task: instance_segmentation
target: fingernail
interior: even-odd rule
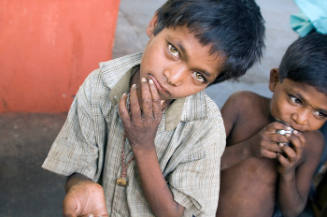
[[[136,88],[136,84],[133,84],[132,87],[132,89],[135,89]]]
[[[161,103],[162,106],[165,102],[165,100],[161,100],[160,104]]]
[[[288,125],[287,130],[291,130],[293,129],[289,126]]]
[[[153,80],[151,78],[149,81],[150,84],[153,84]]]
[[[123,92],[122,97],[124,97],[128,94],[124,93]]]
[[[294,134],[298,134],[299,132],[296,130],[293,131]]]
[[[144,84],[146,82],[146,78],[142,77],[141,80]]]
[[[88,215],[88,217],[95,217],[93,216],[95,215],[92,214]]]

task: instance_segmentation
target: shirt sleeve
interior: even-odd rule
[[[100,165],[102,165],[102,148],[99,144],[99,133],[101,133],[101,125],[97,120],[100,106],[93,102],[97,97],[95,93],[99,87],[99,70],[96,70],[89,75],[80,88],[72,104],[66,120],[60,132],[52,145],[48,154],[42,166],[43,168],[59,174],[68,176],[74,173],[80,173],[94,180],[98,179],[101,170]]]
[[[220,183],[220,159],[225,147],[225,141],[226,137],[222,119],[219,111],[215,113],[220,117],[214,117],[207,121],[197,121],[197,123],[193,123],[192,138],[198,138],[192,146],[191,150],[168,178],[169,186],[174,196],[174,200],[184,207],[185,207],[184,216],[191,217],[211,217],[215,216],[218,204]]]

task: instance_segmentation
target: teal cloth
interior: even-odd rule
[[[314,28],[318,32],[323,34],[327,34],[327,0],[294,0],[302,12],[304,14],[291,15],[290,19],[290,23],[293,30],[295,31],[302,37],[308,34]]]

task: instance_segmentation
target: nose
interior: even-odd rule
[[[183,82],[183,80],[185,80],[187,75],[187,71],[185,67],[181,64],[176,64],[176,65],[168,67],[164,70],[164,76],[166,77],[167,81],[170,85],[176,86],[180,86]]]
[[[312,114],[310,113],[312,112],[307,109],[303,109],[299,111],[298,112],[293,114],[293,120],[297,123],[295,124],[302,125],[306,125],[308,121],[309,116],[308,115]]]

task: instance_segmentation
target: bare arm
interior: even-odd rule
[[[153,83],[149,82],[143,80],[141,85],[142,91],[142,101],[139,103],[136,86],[133,85],[130,92],[130,113],[126,106],[126,93],[122,98],[119,105],[120,115],[124,125],[126,135],[132,147],[137,167],[140,175],[142,187],[146,198],[155,216],[162,217],[173,217],[182,216],[184,212],[184,207],[174,201],[173,196],[165,180],[160,168],[155,149],[154,140],[158,126],[161,120],[162,114],[159,95]]]
[[[280,209],[285,217],[294,217],[299,215],[303,210],[306,204],[310,188],[312,177],[319,162],[323,147],[323,139],[321,133],[317,133],[305,139],[303,135],[294,135],[290,138],[294,148],[284,147],[285,156],[279,156],[278,159],[280,163],[278,170],[280,174],[279,181],[278,198]]]
[[[244,129],[244,125],[242,129],[238,129],[240,124],[243,120],[240,119],[244,116],[249,116],[249,114],[243,111],[249,110],[253,111],[253,106],[252,102],[255,101],[248,93],[237,93],[231,96],[222,108],[222,114],[224,121],[227,138],[227,146],[222,157],[221,169],[224,170],[229,168],[251,157],[264,157],[272,159],[277,158],[276,152],[280,152],[280,147],[274,141],[282,141],[287,142],[287,139],[282,136],[275,134],[275,129],[285,129],[285,126],[277,122],[273,122],[265,127],[266,122],[261,125],[257,125],[252,129]],[[246,136],[246,138],[234,143],[235,139],[230,137],[236,137],[241,138]],[[245,135],[235,135],[242,133]]]
[[[134,151],[136,162],[140,176],[144,193],[155,215],[159,217],[162,216],[182,216],[184,212],[184,207],[175,202],[173,198],[172,194],[162,174],[158,161],[155,149],[145,151]]]
[[[249,147],[251,143],[247,140],[248,141],[243,141],[239,143],[231,145],[226,147],[224,152],[222,156],[221,163],[221,169],[222,171],[226,169],[230,168],[235,165],[250,157],[251,157],[251,152]]]
[[[250,153],[248,147],[248,143],[245,141],[237,144],[225,144],[227,145],[221,159],[221,170],[224,170],[229,168],[233,166],[242,161],[250,156]],[[224,122],[225,130],[227,140],[231,135],[231,133],[233,129],[236,124],[239,117],[239,112],[238,108],[240,108],[238,97],[238,94],[233,94],[226,102],[223,106],[221,111]]]

